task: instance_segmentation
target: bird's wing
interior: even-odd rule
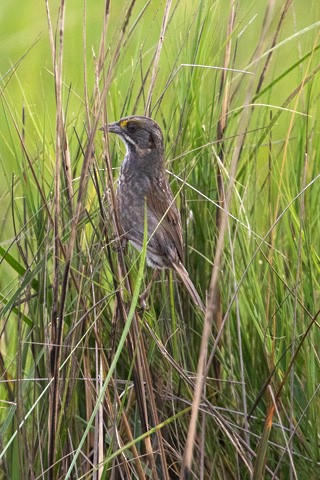
[[[162,182],[152,182],[150,190],[146,197],[147,206],[150,212],[157,220],[159,230],[163,232],[163,237],[167,238],[168,242],[173,243],[177,251],[180,261],[183,261],[183,246],[182,231],[180,215],[178,210],[171,190],[166,180],[162,179]]]

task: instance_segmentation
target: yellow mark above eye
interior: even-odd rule
[[[127,126],[128,122],[128,120],[122,120],[119,124],[121,128],[123,128]]]

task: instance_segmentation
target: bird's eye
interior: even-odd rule
[[[137,129],[137,125],[135,123],[131,122],[132,123],[128,123],[127,126],[127,130],[131,133],[135,132]]]

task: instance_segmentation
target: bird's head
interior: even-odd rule
[[[119,120],[118,122],[111,123],[101,128],[101,130],[108,130],[108,132],[117,134],[125,144],[128,152],[133,152],[143,156],[156,152],[162,156],[164,148],[163,143],[163,135],[159,126],[155,121],[148,117],[142,116],[129,116]]]

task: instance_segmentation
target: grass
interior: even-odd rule
[[[15,2],[5,8],[2,30],[7,32],[0,63],[1,132],[0,155],[2,173],[0,210],[3,220],[0,232],[1,286],[0,357],[0,479],[85,479],[264,478],[317,479],[320,471],[318,418],[319,406],[319,181],[319,2],[274,2],[146,2],[133,0],[124,4],[98,2],[43,4],[35,16],[34,2],[25,2],[19,15],[14,15]],[[146,312],[139,309],[138,297],[153,275],[145,265],[145,251],[138,255],[131,246],[122,251],[115,202],[116,179],[124,153],[121,143],[98,132],[99,126],[132,113],[152,115],[164,130],[168,170],[183,220],[186,268],[207,306],[205,316],[194,306],[172,272],[153,281]]]

